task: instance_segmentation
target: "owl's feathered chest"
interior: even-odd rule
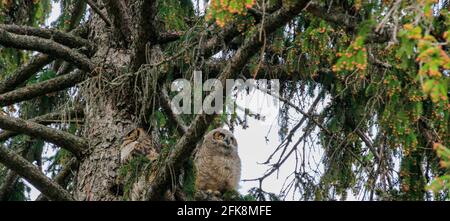
[[[233,152],[229,154],[218,154],[213,152],[209,152],[202,155],[200,160],[199,160],[197,165],[201,171],[206,171],[210,177],[214,177],[218,182],[227,180],[231,177],[235,177],[240,175],[240,160],[237,154]]]
[[[202,144],[199,148],[194,160],[196,169],[196,180],[195,184],[197,191],[209,191],[207,190],[217,191],[223,193],[227,191],[234,190],[238,188],[240,177],[241,163],[237,151],[237,143],[234,137],[230,132],[223,129],[216,129],[211,131],[205,136]]]
[[[234,172],[233,169],[233,168],[237,168],[238,165],[235,164],[240,163],[239,157],[236,154],[232,153],[228,155],[213,155],[210,159],[210,165],[214,166],[217,170],[221,169],[222,170],[225,172]]]

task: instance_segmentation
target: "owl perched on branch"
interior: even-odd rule
[[[157,159],[158,155],[157,144],[154,143],[149,135],[145,131],[143,128],[136,128],[128,133],[124,138],[120,150],[120,160],[122,164],[126,163],[135,156],[140,155],[145,156],[152,161]]]
[[[240,158],[239,158],[237,150],[238,147],[237,142],[233,134],[227,130],[219,128],[220,129],[215,129],[205,135],[202,145],[200,146],[194,159],[194,162],[196,170],[196,176],[195,185],[197,192],[202,191],[212,192],[215,194],[222,194],[231,191],[236,191],[240,180],[241,166]]]
[[[152,130],[151,136],[142,128],[136,128],[127,133],[123,138],[123,142],[120,148],[120,161],[123,166],[128,163],[133,159],[138,156],[144,156],[152,162],[158,159],[160,150],[159,143],[157,139],[158,137],[155,130]],[[117,181],[118,182],[116,186],[114,186],[118,191],[114,191],[121,195],[125,194],[124,193],[124,187],[125,183],[131,181],[133,182],[127,196],[129,200],[135,201],[138,200],[142,200],[143,194],[148,183],[147,174],[145,173],[140,173],[138,177],[134,177],[130,174],[126,174],[125,176],[119,178]]]

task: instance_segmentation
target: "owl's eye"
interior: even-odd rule
[[[214,134],[214,138],[217,140],[223,140],[225,137],[225,135],[219,132],[218,132]]]
[[[237,142],[235,138],[231,137],[231,138],[233,145],[235,145],[236,147],[237,143]]]

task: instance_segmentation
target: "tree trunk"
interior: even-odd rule
[[[110,37],[104,27],[104,23],[97,16],[93,16],[89,24],[89,39],[94,41],[98,47],[98,51],[92,58],[104,66],[98,67],[99,71],[98,76],[92,79],[81,86],[80,91],[85,99],[86,103],[84,137],[89,143],[89,154],[80,164],[80,168],[76,180],[76,185],[75,198],[79,200],[122,200],[117,188],[118,170],[120,166],[120,148],[123,136],[131,130],[138,126],[132,122],[132,114],[126,110],[126,100],[127,94],[118,95],[123,90],[119,91],[114,88],[103,93],[98,93],[101,87],[109,87],[102,79],[111,79],[122,74],[120,70],[116,70],[109,68],[114,66],[119,67],[125,67],[129,66],[130,59],[127,50],[115,48],[111,47]]]

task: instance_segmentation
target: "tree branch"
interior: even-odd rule
[[[355,132],[366,145],[372,153],[378,162],[380,162],[381,158],[380,154],[378,152],[373,145],[373,143],[370,139],[370,138],[365,135],[358,127]]]
[[[328,22],[332,23],[336,25],[344,26],[348,30],[356,31],[358,24],[357,19],[347,14],[345,14],[337,10],[328,11],[328,9],[322,7],[316,4],[310,4],[306,9],[307,12]],[[388,32],[380,33],[376,32],[374,27],[372,32],[368,35],[367,40],[368,42],[377,43],[382,43],[387,42],[390,38]]]
[[[217,53],[221,50],[223,49],[222,44],[223,41],[226,44],[230,43],[233,39],[241,33],[242,32],[238,29],[236,24],[232,23],[232,24],[225,26],[225,28],[218,34],[208,40],[205,44],[203,49],[204,53],[205,59],[210,57]]]
[[[41,52],[52,56],[61,58],[69,62],[74,63],[78,67],[83,70],[89,73],[93,71],[96,65],[92,62],[84,55],[76,51],[64,46],[57,43],[51,40],[39,38],[39,37],[19,35],[11,33],[1,28],[0,29],[0,44],[7,47],[11,47],[19,49],[32,50]]]
[[[81,158],[83,154],[83,151],[87,149],[88,145],[87,141],[79,137],[72,134],[51,128],[45,126],[34,122],[2,115],[0,115],[0,128],[13,131],[35,137],[54,144],[66,149],[75,155],[76,157]]]
[[[166,44],[180,39],[180,37],[185,33],[183,32],[163,32],[161,33],[160,33],[157,40],[157,44]]]
[[[96,3],[91,0],[85,0],[87,3],[95,13],[99,15],[101,19],[105,22],[108,27],[111,27],[112,25],[110,20],[109,19],[101,10],[97,5]]]
[[[132,25],[130,17],[128,12],[126,3],[122,0],[104,0],[107,11],[108,14],[112,21],[115,30],[120,34],[122,38],[126,43],[130,43],[131,29]]]
[[[164,194],[171,182],[172,177],[177,177],[183,164],[189,157],[194,149],[195,149],[196,143],[205,133],[214,115],[199,114],[194,120],[189,127],[186,133],[179,139],[153,181],[146,198],[149,200],[155,200],[162,199]],[[240,69],[242,69],[248,61],[259,49],[263,44],[259,37],[259,33],[254,33],[251,37],[236,53],[230,60],[224,70],[218,78],[224,86],[227,78],[232,78],[237,76]],[[284,25],[299,14],[309,1],[307,0],[299,0],[294,2],[290,5],[285,6],[268,17],[263,26],[259,25],[256,30],[262,30],[268,35]],[[210,102],[218,91],[213,91],[209,96],[204,99],[206,103]]]
[[[43,115],[28,120],[39,124],[47,125],[50,123],[46,120],[68,119],[83,117],[84,115],[83,111],[81,107],[75,107],[75,108],[65,111],[56,112]],[[20,134],[19,132],[11,131],[4,131],[0,132],[0,142],[4,142],[10,138]]]
[[[57,77],[51,79],[46,81],[34,84],[11,91],[0,95],[0,107],[7,106],[18,102],[28,100],[40,96],[53,92],[59,91],[63,89],[69,88],[85,80],[87,76],[83,71],[77,70],[75,72]]]
[[[42,38],[46,39],[50,39],[60,44],[73,48],[79,48],[84,47],[91,51],[93,50],[94,46],[92,43],[87,40],[77,36],[68,33],[53,29],[44,29],[27,26],[10,25],[0,24],[0,28],[12,33],[20,35],[33,36]]]
[[[173,112],[173,110],[171,106],[170,99],[169,95],[168,95],[167,91],[163,86],[163,89],[161,91],[161,106],[168,116],[168,117],[170,121],[175,123],[176,125],[175,127],[180,135],[186,134],[187,130],[187,128],[185,124],[181,118]]]
[[[328,9],[322,7],[317,4],[310,4],[306,9],[307,12],[326,21],[337,25],[346,26],[346,28],[354,30],[356,28],[357,24],[356,18],[338,11],[334,10],[329,12]]]
[[[55,59],[45,54],[38,54],[27,64],[18,69],[4,80],[0,84],[0,94],[8,92],[14,89],[22,84],[37,72],[45,66],[52,62]],[[70,32],[70,33],[77,36],[80,36],[86,34],[83,32],[86,32],[85,27],[79,27]],[[84,38],[78,37],[82,40]]]
[[[2,94],[10,91],[14,89],[22,84],[37,72],[45,66],[49,64],[53,59],[47,55],[43,54],[41,54],[37,56],[27,64],[17,69],[14,73],[9,76],[4,80],[0,82],[0,94]]]
[[[83,15],[86,9],[86,3],[83,1],[73,1],[75,2],[71,2],[71,4],[69,7],[70,13],[70,17],[68,21],[68,25],[66,27],[66,31],[70,31],[76,28],[80,23],[83,17]]]
[[[12,192],[15,185],[16,184],[19,177],[14,171],[10,170],[7,173],[7,174],[1,187],[0,188],[0,201],[6,201],[8,198],[9,193],[11,193]]]
[[[137,8],[137,27],[135,31],[135,38],[133,44],[133,48],[132,63],[131,67],[134,72],[138,70],[142,64],[146,64],[146,45],[148,41],[152,44],[157,42],[159,35],[155,28],[156,24],[155,18],[157,11],[157,0],[137,0],[135,4]]]
[[[8,170],[7,175],[3,184],[0,188],[0,201],[5,201],[9,199],[19,178],[20,178],[18,174],[12,170]],[[14,148],[14,151],[21,156],[31,163],[34,163],[30,160],[33,160],[27,157],[30,152],[30,148],[32,144],[33,143],[29,140],[24,141],[26,142],[21,142],[17,148]]]
[[[54,182],[61,186],[62,188],[66,188],[69,182],[69,179],[72,174],[74,170],[76,170],[79,164],[76,158],[73,158],[63,166],[62,170],[54,177],[53,182]],[[35,202],[36,201],[48,201],[48,199],[45,195],[41,194],[36,198]]]
[[[52,181],[38,170],[34,165],[30,163],[22,157],[14,153],[3,146],[0,146],[0,163],[4,164],[7,167],[14,171],[18,174],[23,177],[29,182],[36,188],[50,199],[56,201],[72,201],[73,199],[70,193],[65,190],[60,186]]]

